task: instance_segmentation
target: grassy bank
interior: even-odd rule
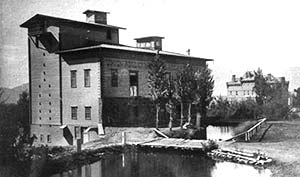
[[[300,177],[300,136],[299,132],[300,128],[300,121],[282,121],[280,122],[269,122],[264,126],[267,127],[271,124],[274,124],[267,132],[261,142],[254,141],[250,142],[238,142],[221,145],[228,148],[239,149],[243,149],[251,151],[260,151],[265,153],[276,161],[270,167],[274,177]]]

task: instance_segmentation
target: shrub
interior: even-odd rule
[[[216,142],[212,140],[208,140],[207,143],[201,143],[203,147],[203,151],[205,152],[209,152],[215,149],[218,149],[219,147],[219,146]]]

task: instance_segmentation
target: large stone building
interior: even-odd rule
[[[256,96],[255,89],[254,91],[255,83],[255,73],[250,71],[248,71],[241,77],[237,78],[236,75],[232,75],[232,80],[226,83],[227,87],[227,96],[228,100],[233,101],[240,101],[250,99],[255,100]],[[266,78],[266,82],[271,85],[273,85],[277,83],[280,83],[283,88],[282,96],[288,101],[289,95],[288,89],[289,85],[289,82],[285,80],[285,77],[274,77],[273,75],[269,74],[264,78]]]
[[[30,100],[31,134],[38,136],[36,144],[59,145],[72,145],[76,139],[82,138],[84,142],[95,139],[98,135],[103,133],[103,126],[120,126],[146,122],[151,119],[151,109],[149,105],[149,92],[147,84],[147,66],[159,50],[159,55],[167,64],[167,69],[171,76],[188,63],[196,67],[203,67],[209,59],[200,58],[162,50],[162,37],[156,36],[137,38],[137,48],[119,44],[119,31],[126,28],[114,26],[107,24],[107,12],[103,12],[87,10],[85,11],[87,22],[83,22],[49,16],[37,14],[19,26],[28,28],[28,41]]]

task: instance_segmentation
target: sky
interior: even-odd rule
[[[230,80],[232,75],[242,76],[247,71],[253,71],[260,67],[265,74],[270,73],[276,76],[287,76],[290,67],[300,67],[300,1],[294,0],[253,0],[249,1],[243,0],[162,0],[65,0],[2,0],[0,3],[1,7],[0,26],[0,86],[11,88],[28,82],[28,67],[27,30],[18,26],[38,13],[75,20],[86,21],[83,13],[86,9],[111,12],[108,16],[108,24],[119,26],[127,28],[126,30],[120,30],[120,43],[127,45],[135,46],[134,38],[155,35],[166,37],[163,41],[163,50],[182,53],[186,54],[187,49],[191,50],[191,55],[199,57],[214,59],[213,63],[209,61],[209,66],[213,71],[215,82],[215,88],[214,95],[226,95],[226,82]]]

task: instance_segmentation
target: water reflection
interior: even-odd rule
[[[271,171],[268,169],[256,169],[251,166],[238,164],[229,162],[217,162],[213,169],[212,168],[211,175],[213,177],[236,177],[242,177],[240,176],[247,177],[270,177],[271,175]]]
[[[218,140],[223,140],[228,139],[234,136],[234,130],[233,132],[234,127],[232,126],[215,126],[209,125],[207,128],[207,139]]]
[[[156,152],[154,153],[129,151],[125,153],[107,156],[103,159],[93,163],[85,165],[69,171],[54,175],[51,177],[191,177],[195,176],[208,177],[232,177],[239,176],[264,177],[269,177],[271,174],[269,170],[257,170],[251,166],[236,164],[228,162],[216,162],[203,156],[190,154],[186,155],[182,155],[178,153],[166,153]]]

